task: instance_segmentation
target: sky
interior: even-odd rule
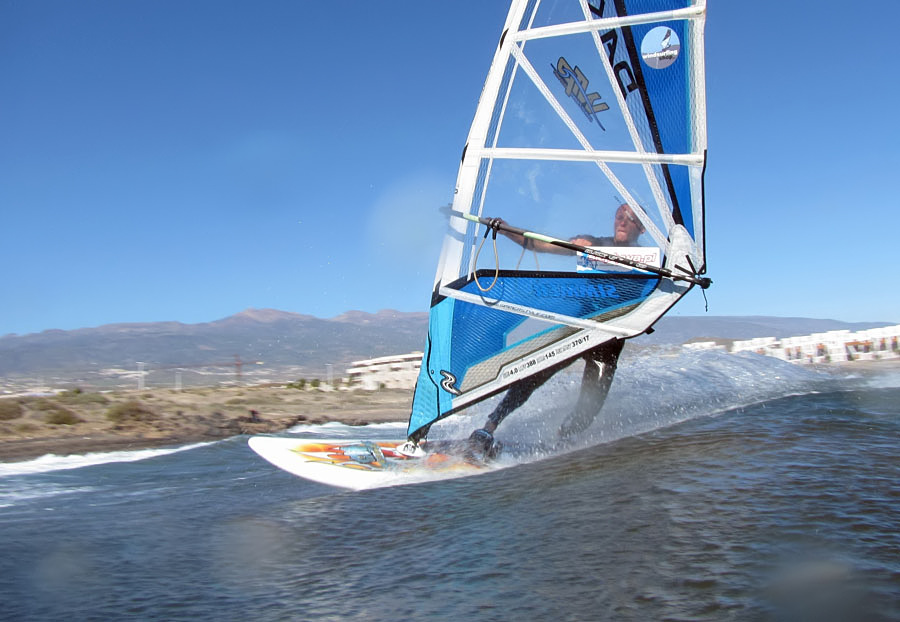
[[[434,208],[451,201],[459,159],[509,4],[503,0],[332,2],[281,0],[0,0],[0,336],[126,322],[208,322],[251,308],[271,308],[329,318],[350,310],[427,311],[438,254],[440,224]],[[708,274],[714,282],[704,298],[697,287],[671,311],[676,315],[717,315],[767,315],[900,322],[900,289],[895,271],[900,230],[900,200],[894,187],[900,167],[900,82],[894,45],[900,2],[861,2],[851,12],[845,2],[782,2],[776,12],[757,3],[710,0],[706,30],[709,151],[706,177]]]

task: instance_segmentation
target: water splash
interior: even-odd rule
[[[796,366],[773,358],[750,353],[734,355],[716,351],[690,351],[668,348],[646,348],[639,353],[623,357],[606,403],[592,425],[569,449],[604,443],[665,427],[696,417],[716,415],[733,409],[787,396],[833,389],[838,376],[829,372]],[[558,429],[576,403],[581,381],[581,364],[577,363],[555,376],[533,394],[528,402],[505,421],[495,436],[501,440],[547,447],[558,446]],[[433,429],[433,436],[452,438],[465,437],[475,427],[480,427],[502,396],[498,396],[468,411],[472,416],[453,417]]]

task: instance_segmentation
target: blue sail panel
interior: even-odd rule
[[[408,433],[413,434],[421,428],[452,413],[456,408],[455,400],[466,390],[471,391],[491,382],[499,381],[505,367],[545,346],[548,342],[546,330],[533,333],[522,339],[512,338],[513,331],[528,319],[523,315],[443,297],[431,308],[428,338],[418,379]],[[582,319],[587,319],[638,305],[650,295],[659,283],[659,278],[652,275],[624,275],[558,276],[533,273],[505,273],[492,288],[505,301],[516,304],[531,304],[536,309]],[[459,291],[473,293],[480,291],[472,278],[456,285]],[[481,378],[472,378],[470,374],[475,367],[481,369]],[[561,336],[569,336],[574,330],[561,331]],[[479,278],[484,279],[490,275],[481,274]]]

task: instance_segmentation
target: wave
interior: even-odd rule
[[[680,348],[652,347],[624,355],[604,407],[593,423],[578,440],[577,447],[583,447],[648,432],[698,417],[715,415],[751,405],[785,397],[835,389],[843,381],[837,374],[798,366],[773,358],[751,353],[732,354],[714,351],[687,351]],[[566,416],[573,409],[579,393],[582,364],[576,364],[559,373],[534,393],[526,404],[509,416],[497,432],[497,439],[548,446],[556,445],[558,430]],[[453,417],[433,427],[432,438],[464,438],[475,427],[480,427],[503,394],[469,410],[473,417]]]
[[[8,463],[0,463],[0,478],[22,475],[26,475],[73,469],[110,463],[133,462],[189,450],[212,444],[219,441],[195,443],[176,447],[122,451],[102,452],[95,452],[86,454],[61,456],[53,454],[49,454],[27,461]]]
[[[0,509],[13,507],[21,503],[37,499],[45,499],[65,495],[71,495],[96,491],[98,488],[91,486],[69,486],[41,484],[32,486],[20,486],[10,489],[6,489],[0,485]]]
[[[810,368],[752,353],[731,354],[717,351],[689,351],[682,348],[657,346],[626,353],[619,365],[616,378],[603,409],[594,422],[567,451],[649,432],[697,417],[710,416],[784,397],[851,388],[859,384],[839,371]],[[557,447],[557,429],[578,400],[582,365],[575,364],[553,377],[503,423],[496,434],[500,441],[534,447]],[[333,438],[362,439],[402,438],[405,434],[405,421],[361,426],[350,426],[338,423],[298,425],[287,431],[292,434]],[[436,423],[429,436],[433,440],[466,438],[472,430],[483,425],[487,416],[503,397],[502,393],[463,412]]]
[[[900,388],[900,369],[893,369],[889,370],[874,372],[863,379],[866,386],[870,388],[885,389]]]

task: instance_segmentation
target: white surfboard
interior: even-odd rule
[[[258,454],[272,464],[299,477],[327,485],[356,490],[398,485],[473,475],[491,469],[491,465],[469,461],[461,456],[441,451],[421,452],[419,456],[412,457],[399,452],[397,448],[404,444],[406,440],[363,441],[359,440],[256,436],[249,439],[249,446]]]

